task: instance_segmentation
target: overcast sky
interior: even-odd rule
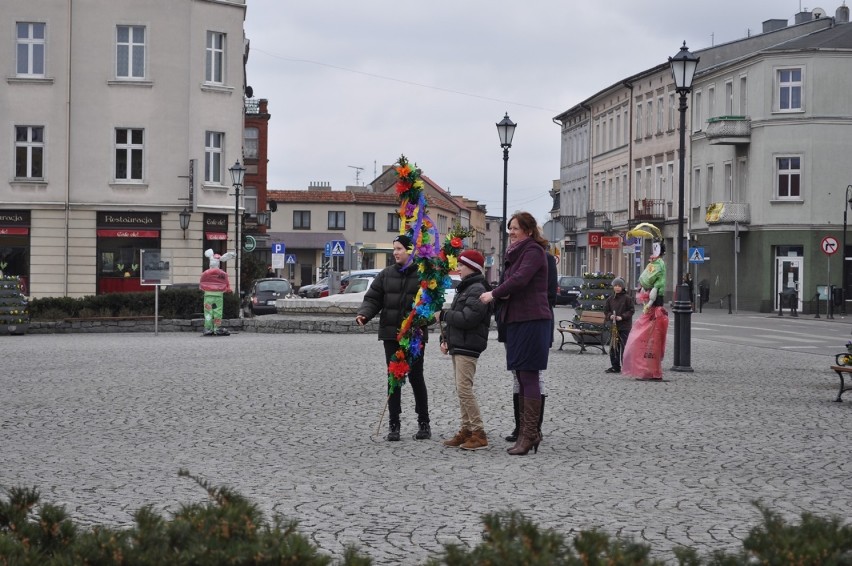
[[[619,80],[666,61],[685,41],[692,51],[759,33],[766,19],[787,19],[792,25],[796,12],[821,7],[832,17],[842,0],[813,5],[794,0],[652,0],[648,2],[625,0],[576,2],[565,0],[248,0],[245,30],[252,45],[246,73],[255,97],[269,100],[269,190],[306,189],[311,182],[327,182],[337,191],[354,184],[367,184],[403,153],[443,188],[486,204],[489,215],[502,216],[503,159],[495,124],[507,113],[517,125],[508,165],[508,211],[528,210],[543,223],[552,204],[548,191],[559,176],[560,130],[553,117]]]

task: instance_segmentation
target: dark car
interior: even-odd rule
[[[293,292],[293,288],[287,279],[279,278],[263,278],[255,281],[252,285],[246,299],[246,310],[250,315],[267,314],[273,314],[277,313],[276,300],[291,297]]]
[[[303,285],[299,288],[298,293],[299,297],[306,298],[315,298],[319,297],[320,289],[323,286],[327,284],[327,277],[324,277],[316,283]]]
[[[583,278],[574,276],[559,276],[558,280],[557,295],[557,305],[569,305],[575,307],[579,306],[579,297],[581,293],[581,286],[583,283]]]

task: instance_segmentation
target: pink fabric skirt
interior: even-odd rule
[[[633,323],[623,354],[622,373],[638,379],[662,379],[662,361],[664,357],[667,330],[669,323],[668,314],[664,307],[659,306],[652,308]]]

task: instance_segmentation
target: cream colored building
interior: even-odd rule
[[[111,0],[107,2],[58,2],[50,0],[0,2],[0,43],[8,47],[0,52],[5,81],[0,120],[6,135],[0,135],[0,155],[13,156],[0,187],[0,264],[5,264],[5,274],[25,277],[31,296],[80,296],[139,288],[140,249],[155,249],[170,258],[174,282],[194,282],[206,266],[202,253],[208,247],[232,249],[235,200],[228,167],[242,158],[244,71],[244,0]],[[181,230],[178,214],[186,207],[191,214],[188,231]]]

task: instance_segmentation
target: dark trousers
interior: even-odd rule
[[[415,402],[415,410],[417,414],[419,423],[429,423],[428,400],[428,395],[423,372],[423,356],[421,355],[412,365],[407,380],[413,391]],[[390,424],[399,424],[401,411],[401,392],[403,387],[399,386],[390,397],[388,403]],[[386,363],[390,362],[399,347],[398,342],[391,340],[383,341],[386,359]]]
[[[619,343],[617,348],[610,347],[609,353],[612,367],[615,369],[620,370],[621,368],[624,350],[625,348],[630,330],[628,329],[618,329]]]

